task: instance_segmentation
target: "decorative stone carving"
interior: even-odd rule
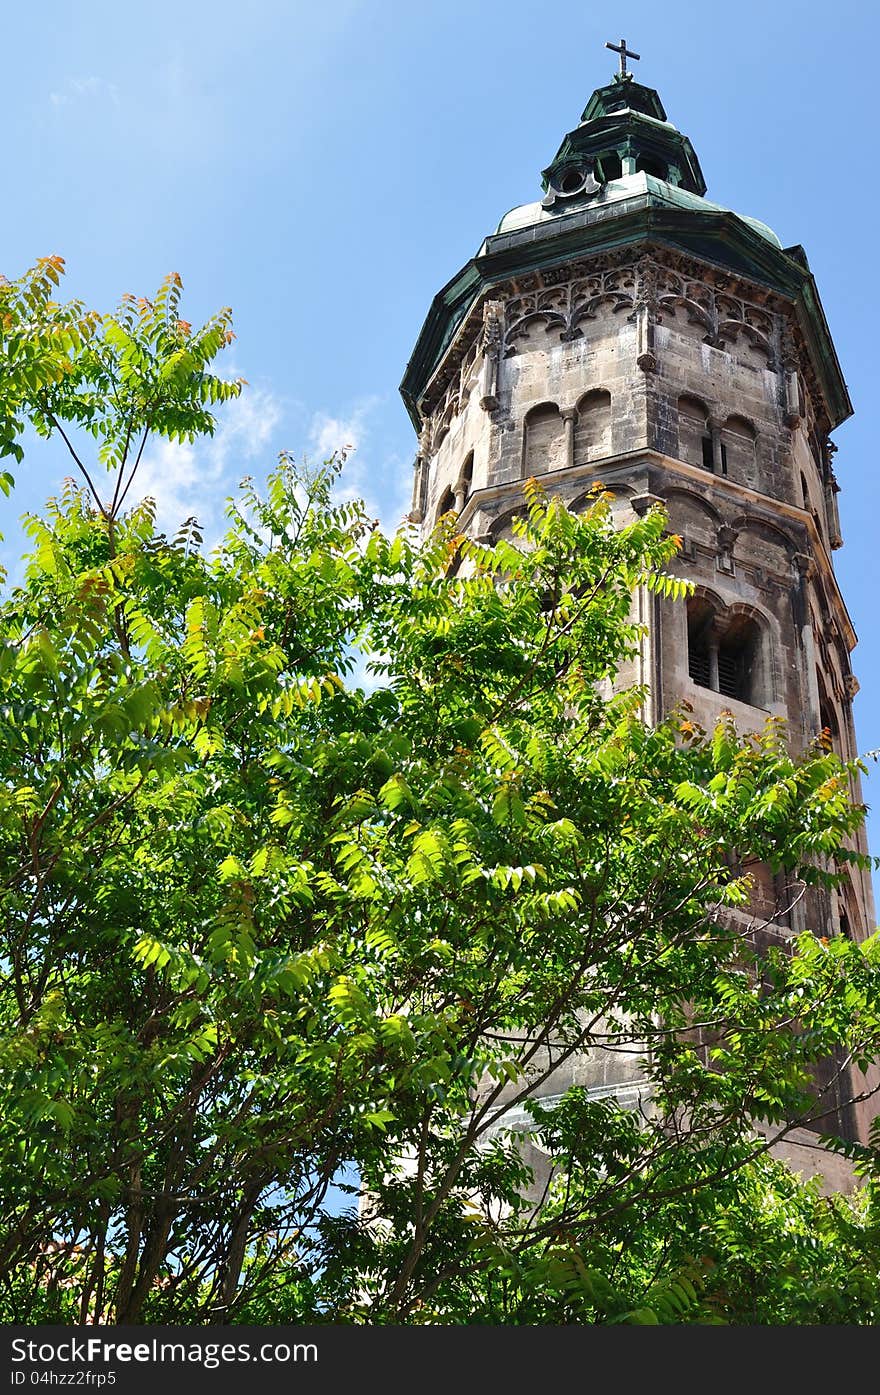
[[[786,317],[782,322],[780,336],[780,365],[783,371],[795,371],[798,365],[799,355],[796,340],[790,323]]]
[[[504,303],[499,300],[490,300],[484,303],[482,340],[483,344],[483,363],[480,384],[480,405],[483,410],[490,411],[497,407],[498,380],[500,351],[503,333],[504,311]]]
[[[595,163],[591,160],[584,160],[577,164],[571,164],[557,170],[542,201],[542,208],[551,209],[559,202],[565,203],[574,199],[590,199],[600,192],[602,184],[595,176]]]
[[[733,555],[733,550],[739,530],[728,524],[722,524],[717,530],[718,551],[716,562],[717,570],[728,575],[734,575],[735,567]]]
[[[801,419],[800,396],[797,371],[787,370],[784,374],[784,384],[785,404],[784,419],[786,426],[792,429],[798,425]]]
[[[504,304],[504,337],[499,356],[515,354],[519,340],[528,333],[528,321],[543,321],[548,332],[568,341],[581,337],[585,324],[601,310],[603,297],[614,313],[625,308],[637,324],[637,279],[649,269],[655,284],[656,310],[650,305],[645,327],[686,315],[689,322],[703,328],[705,341],[715,347],[733,350],[740,339],[766,357],[768,366],[779,374],[781,412],[790,417],[801,407],[800,396],[787,398],[786,373],[797,373],[820,430],[829,430],[821,392],[811,360],[802,350],[788,303],[770,289],[697,261],[683,252],[644,243],[639,249],[623,248],[522,275],[493,287],[493,304]],[[478,305],[466,316],[419,408],[426,415],[434,416],[445,392],[456,380],[463,360],[483,352],[484,305]],[[541,292],[562,289],[562,300],[544,304]],[[640,344],[638,354],[655,354],[654,346]],[[643,371],[652,371],[649,358],[644,358]]]
[[[657,276],[656,267],[649,257],[644,257],[637,263],[634,299],[637,336],[637,365],[645,372],[655,372],[657,367],[654,340],[654,327],[657,305]]]
[[[835,551],[843,546],[843,540],[837,498],[840,488],[832,464],[833,456],[837,449],[834,443],[826,441],[824,450],[825,460],[823,474],[823,489],[830,547]]]
[[[847,673],[844,678],[844,687],[848,700],[852,701],[860,689],[860,684],[858,679],[853,673]]]
[[[466,405],[477,379],[477,364],[482,351],[482,338],[472,340],[466,352],[461,352],[461,344],[454,358],[454,374],[451,365],[448,376],[444,379],[445,387],[441,392],[438,385],[432,384],[419,405],[424,427],[428,430],[427,442],[421,447],[428,458],[434,454],[456,418]]]
[[[558,331],[561,342],[569,342],[582,336],[584,323],[596,318],[601,308],[610,308],[613,313],[634,308],[635,268],[631,265],[597,270],[586,276],[575,276],[565,282],[551,284],[528,295],[520,295],[506,302],[505,357],[516,352],[517,342],[528,334],[533,326],[542,324],[547,333]]]
[[[652,507],[665,504],[665,500],[659,495],[649,492],[645,492],[632,496],[629,501],[630,506],[635,513],[639,516],[644,516]]]
[[[729,290],[730,278],[716,275],[710,279],[705,268],[691,268],[686,259],[672,255],[667,258],[653,258],[657,273],[657,317],[660,322],[684,313],[687,323],[703,329],[705,342],[715,348],[726,349],[742,337],[765,355],[769,364],[774,360],[775,316],[761,305]]]
[[[680,559],[688,562],[692,562],[696,561],[697,553],[697,548],[694,539],[686,533],[679,534],[681,543],[678,555]]]

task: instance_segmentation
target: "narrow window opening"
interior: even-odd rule
[[[722,628],[712,605],[705,598],[695,597],[688,602],[688,675],[695,684],[717,692],[723,696],[751,705],[760,705],[758,682],[760,647],[760,632],[756,623],[748,617],[737,614]]]
[[[754,486],[757,481],[757,433],[752,422],[743,417],[734,414],[728,418],[722,427],[721,442],[722,474],[731,476],[738,483]]]
[[[574,434],[574,463],[582,464],[609,454],[611,446],[611,396],[606,390],[598,389],[586,394],[578,403]]]
[[[526,477],[547,473],[565,467],[565,441],[563,431],[563,421],[557,405],[552,403],[542,403],[531,409],[525,417],[524,472]]]
[[[820,675],[819,680],[820,700],[819,704],[820,718],[820,728],[830,749],[839,751],[839,725],[834,708],[829,700]]]
[[[597,170],[602,182],[619,179],[622,173],[622,164],[621,157],[613,151],[600,155],[597,161]]]
[[[659,179],[666,180],[668,173],[668,165],[658,157],[648,154],[637,157],[636,167],[637,171],[642,171]]]
[[[746,702],[743,692],[747,685],[742,669],[742,662],[740,654],[735,650],[719,647],[718,663],[719,677],[719,685],[718,690],[722,695],[733,698],[741,698]]]
[[[714,445],[711,435],[704,435],[701,439],[702,465],[706,470],[714,471]],[[721,466],[721,474],[727,477],[727,448],[723,441],[720,448]]]
[[[460,473],[455,485],[455,508],[459,513],[463,510],[466,502],[470,495],[472,489],[474,457],[472,450],[465,459]]]
[[[437,508],[436,520],[438,520],[445,514],[455,509],[455,499],[451,488],[447,488],[441,498]]]
[[[700,687],[713,688],[713,666],[711,660],[711,649],[714,639],[712,634],[714,618],[714,612],[708,602],[701,598],[695,597],[688,602],[688,669],[691,680]]]
[[[689,647],[689,676],[698,686],[709,687],[710,682],[709,658],[708,647],[704,644],[696,644]]]
[[[746,617],[736,616],[720,639],[718,654],[718,690],[722,695],[749,704],[755,702],[754,685],[754,673],[757,650],[758,633],[756,624]]]
[[[697,399],[684,395],[678,399],[678,450],[680,459],[694,465],[701,465],[705,468],[711,470],[713,465],[711,433],[709,429],[709,411],[705,404]]]

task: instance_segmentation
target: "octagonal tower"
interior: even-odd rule
[[[676,570],[697,587],[686,605],[643,594],[634,598],[648,635],[627,677],[646,685],[646,720],[656,721],[684,698],[705,727],[729,709],[741,731],[759,728],[770,713],[786,718],[792,747],[800,750],[824,727],[843,758],[856,755],[851,702],[858,687],[849,658],[857,640],[835,577],[832,554],[841,544],[831,433],[853,410],[803,247],[784,247],[768,226],[709,201],[700,164],[689,140],[668,121],[659,95],[624,72],[594,94],[543,174],[543,198],[510,210],[472,258],[434,298],[400,388],[419,438],[411,518],[429,531],[444,512],[456,510],[460,530],[489,540],[504,535],[522,505],[522,481],[535,475],[574,508],[601,482],[624,519],[662,500],[683,546]],[[817,922],[860,940],[875,928],[869,875],[854,868],[846,885],[820,905],[755,864],[755,908],[778,936]],[[839,1111],[838,1132],[864,1137],[874,1107]],[[624,1079],[604,1080],[596,1088],[625,1088]]]

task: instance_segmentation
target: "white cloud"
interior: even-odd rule
[[[61,89],[50,93],[49,102],[56,107],[61,107],[82,99],[107,96],[114,106],[119,104],[119,93],[116,85],[96,76],[83,78],[68,78]]]
[[[356,451],[365,439],[368,419],[380,400],[375,397],[368,397],[359,402],[347,416],[339,417],[329,415],[325,412],[318,412],[313,417],[309,434],[312,447],[324,459],[329,458],[334,452],[342,450]]]
[[[132,486],[132,495],[141,498],[150,495],[156,500],[158,527],[172,534],[189,515],[197,517],[208,549],[215,544],[225,531],[225,498],[237,494],[237,485],[244,474],[253,473],[259,486],[275,461],[276,451],[285,441],[272,442],[275,431],[290,406],[267,388],[245,387],[243,394],[220,410],[215,437],[201,439],[191,445],[158,440],[151,443]],[[336,415],[323,411],[314,412],[306,432],[311,461],[326,460],[338,450],[348,452],[334,493],[340,501],[363,498],[367,511],[388,534],[396,530],[410,506],[411,474],[408,461],[387,453],[377,462],[378,449],[371,438],[371,419],[381,406],[381,398],[368,396]]]
[[[245,387],[241,396],[233,400],[218,412],[218,424],[214,437],[202,438],[192,444],[157,440],[141,463],[132,490],[139,498],[150,496],[156,500],[158,527],[172,534],[187,517],[195,516],[200,522],[207,547],[213,545],[223,531],[225,499],[234,491],[241,477],[248,473],[255,458],[264,452],[282,415],[281,403],[268,389]]]
[[[381,398],[373,396],[358,401],[349,412],[337,417],[320,411],[314,414],[309,433],[310,444],[315,454],[323,460],[338,451],[346,451],[346,458],[336,490],[336,497],[344,501],[362,497],[369,514],[377,519],[385,532],[395,532],[409,507],[411,484],[409,472],[399,458],[386,455],[381,466],[375,465],[368,445],[370,418],[381,404]]]

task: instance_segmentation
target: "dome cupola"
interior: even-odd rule
[[[562,212],[575,203],[601,197],[604,187],[612,181],[642,172],[701,197],[707,188],[697,156],[688,138],[677,130],[668,120],[658,92],[639,83],[625,69],[625,56],[633,57],[621,39],[621,70],[610,83],[594,91],[576,128],[566,134],[552,163],[543,171],[544,208]]]

